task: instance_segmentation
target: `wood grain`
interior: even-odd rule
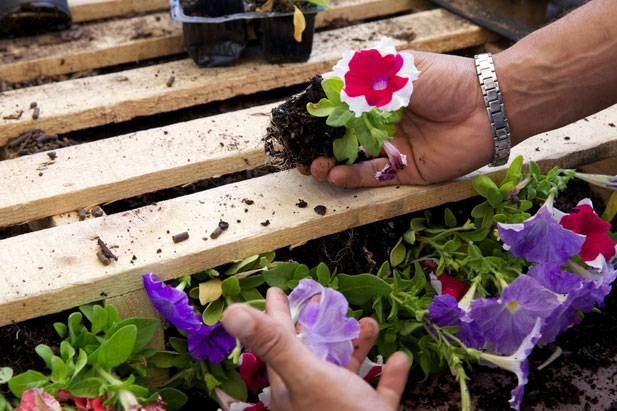
[[[80,22],[103,19],[120,16],[132,13],[141,13],[169,9],[169,0],[69,0],[68,3],[72,14],[73,22]]]
[[[300,175],[295,169],[212,189],[123,213],[26,234],[0,241],[0,325],[63,310],[81,304],[142,289],[141,274],[153,272],[165,280],[179,277],[256,253],[268,251],[361,225],[472,196],[474,192],[468,176],[452,182],[429,186],[409,186],[346,190]],[[526,160],[535,160],[545,169],[555,165],[565,168],[572,168],[617,155],[617,132],[607,124],[616,120],[616,106],[564,128],[534,137],[514,148],[513,155],[523,154]],[[98,236],[114,248],[120,260],[108,266],[101,265],[96,257]],[[230,222],[230,228],[215,240],[208,237],[221,220]],[[171,235],[188,230],[190,239],[174,245]],[[506,167],[480,170],[495,178],[501,178]],[[318,204],[328,208],[325,216],[318,215],[312,210]],[[310,205],[302,210],[294,206],[300,198]],[[254,204],[248,207],[241,201],[245,198],[254,200]],[[266,227],[260,224],[267,220],[271,223]]]

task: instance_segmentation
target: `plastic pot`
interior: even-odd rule
[[[264,56],[269,62],[274,63],[302,62],[308,60],[312,51],[316,13],[320,10],[316,10],[303,11],[306,23],[306,27],[302,34],[302,42],[297,42],[294,37],[293,13],[279,13],[280,15],[259,20],[258,27],[261,48]]]
[[[282,13],[274,12],[244,12],[243,0],[170,0],[172,18],[183,23],[183,31],[186,46],[190,56],[199,66],[206,67],[226,65],[235,62],[247,45],[247,23],[254,22],[263,54],[268,61],[277,63],[305,61],[309,58],[312,48],[315,14],[324,8],[318,7],[305,12],[306,26],[300,44],[293,39],[293,12]]]
[[[2,0],[0,3],[0,36],[4,37],[35,34],[48,31],[65,29],[71,26],[72,22],[71,13],[68,5],[67,0]]]

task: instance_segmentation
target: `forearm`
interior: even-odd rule
[[[617,103],[617,0],[594,0],[554,23],[526,37],[510,48],[495,56],[495,65],[510,125],[513,145],[533,135],[565,125]]]

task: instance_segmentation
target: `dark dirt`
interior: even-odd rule
[[[318,205],[314,207],[315,214],[316,213],[322,216],[326,215],[327,209],[325,206],[322,205]]]
[[[306,106],[309,102],[316,103],[326,96],[321,87],[322,78],[318,75],[312,78],[309,85],[304,92],[294,95],[283,104],[273,109],[272,113],[271,124],[264,139],[267,153],[279,160],[287,167],[294,167],[297,163],[308,167],[314,159],[321,156],[333,157],[332,142],[336,139],[342,137],[345,133],[345,127],[331,127],[326,125],[325,118],[314,117],[306,111]]]
[[[7,145],[0,154],[0,159],[11,159],[23,156],[51,150],[59,149],[73,145],[78,144],[78,142],[67,137],[58,138],[60,136],[53,134],[48,134],[40,130],[29,130],[16,137],[9,139]],[[53,161],[55,158],[49,158]]]

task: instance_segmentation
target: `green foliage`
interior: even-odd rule
[[[336,158],[339,162],[351,164],[357,159],[358,149],[360,145],[372,156],[376,156],[380,154],[383,142],[391,139],[395,131],[394,125],[401,121],[402,109],[395,112],[382,111],[376,108],[367,113],[362,113],[361,117],[356,117],[347,104],[340,99],[340,93],[344,85],[344,81],[337,77],[332,77],[322,81],[322,85],[327,97],[322,99],[317,103],[307,103],[307,111],[312,115],[318,117],[327,117],[326,124],[333,127],[346,127],[346,134],[333,142],[333,151]]]
[[[143,387],[149,371],[142,365],[153,352],[143,348],[150,341],[160,324],[158,320],[150,318],[133,318],[121,321],[115,309],[111,306],[103,307],[97,304],[90,304],[79,307],[81,312],[72,313],[65,324],[55,322],[54,327],[59,336],[65,338],[60,344],[60,356],[54,354],[51,348],[45,345],[38,345],[34,351],[43,359],[50,374],[46,375],[38,371],[30,370],[9,379],[8,386],[13,395],[20,397],[26,390],[40,387],[55,397],[59,389],[63,389],[78,397],[97,397],[108,398],[106,403],[119,406],[118,392],[121,388],[136,393],[137,400],[143,404],[151,400],[153,394]],[[83,324],[84,317],[90,322],[89,327]],[[3,396],[0,400],[0,410],[3,410],[1,401],[7,401]]]

